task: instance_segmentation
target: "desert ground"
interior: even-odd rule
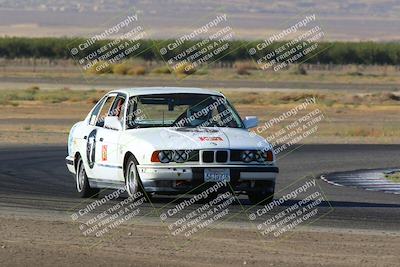
[[[205,72],[185,78],[151,73],[141,76],[84,76],[74,68],[56,69],[48,73],[49,67],[43,68],[14,66],[3,68],[0,78],[0,128],[0,147],[5,161],[23,156],[26,147],[33,147],[33,154],[27,154],[29,161],[17,167],[6,164],[3,179],[6,193],[1,195],[0,232],[0,266],[28,265],[59,266],[83,265],[110,266],[124,265],[135,266],[360,266],[394,266],[399,262],[400,232],[392,227],[386,230],[386,222],[391,225],[397,224],[388,219],[399,203],[396,196],[362,191],[325,185],[332,199],[336,200],[334,215],[327,224],[300,226],[283,238],[276,240],[262,239],[250,225],[242,222],[225,222],[181,246],[179,238],[172,242],[162,223],[155,217],[124,223],[114,237],[100,241],[94,237],[84,237],[77,226],[64,211],[53,207],[59,205],[71,205],[77,198],[73,196],[73,181],[66,172],[63,160],[64,152],[58,151],[61,160],[50,155],[46,156],[46,151],[35,152],[36,146],[47,147],[50,153],[53,146],[65,147],[69,130],[75,122],[83,119],[100,97],[107,91],[115,88],[131,86],[188,85],[192,84],[222,91],[231,101],[242,115],[258,115],[261,124],[297,106],[308,98],[315,97],[314,109],[318,108],[324,113],[324,120],[318,124],[318,131],[301,141],[302,144],[398,144],[400,140],[400,112],[399,76],[395,69],[364,69],[352,66],[340,70],[310,71],[305,76],[294,73],[262,73],[252,70],[244,76],[231,69]],[[370,166],[393,166],[397,155],[395,151],[387,152],[388,146],[377,147],[377,158],[363,148],[344,155],[334,151],[335,160],[331,161],[329,151],[325,151],[320,163],[316,162],[318,154],[313,150],[296,159],[294,154],[289,155],[283,167],[284,176],[281,180],[298,178],[299,173],[308,174],[310,170],[316,174],[322,171]],[[17,174],[35,165],[45,167],[25,176]],[[50,192],[55,185],[64,187],[65,192]],[[335,227],[343,221],[342,214],[349,216],[345,226]],[[27,177],[32,180],[13,186],[14,182]],[[39,185],[36,189],[28,188],[30,181]],[[50,196],[68,194],[67,199]],[[50,182],[49,190],[39,184]],[[8,154],[9,147],[16,150],[15,154]],[[365,223],[373,223],[372,227],[360,226]],[[8,188],[17,194],[11,196]],[[378,218],[383,215],[387,217],[382,221]],[[270,129],[275,132],[280,126]],[[50,208],[42,205],[47,202]],[[265,138],[269,133],[262,133]],[[354,153],[359,161],[353,158]]]
[[[181,247],[175,247],[165,232],[165,227],[155,223],[135,224],[122,225],[118,234],[108,241],[102,242],[91,248],[86,244],[97,243],[97,239],[88,240],[73,223],[61,220],[27,219],[12,216],[8,217],[3,215],[1,219],[0,246],[0,265],[5,266],[21,265],[62,266],[82,265],[97,266],[118,266],[122,265],[133,266],[294,266],[347,266],[351,265],[374,266],[393,266],[397,264],[399,259],[397,253],[400,248],[400,234],[391,232],[353,230],[349,229],[305,228],[298,229],[287,238],[276,241],[260,240],[255,232],[245,226],[228,225],[212,230]]]

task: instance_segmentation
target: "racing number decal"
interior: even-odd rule
[[[93,168],[95,161],[95,156],[96,138],[97,131],[95,128],[89,135],[87,140],[87,150],[86,152],[88,164],[90,168]]]

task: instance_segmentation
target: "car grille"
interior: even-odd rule
[[[213,162],[220,163],[226,163],[228,160],[228,151],[224,150],[212,151],[208,151],[208,150],[206,151],[202,151],[202,162],[205,163],[215,163]]]
[[[216,162],[221,163],[227,162],[228,158],[228,152],[226,151],[216,151]]]
[[[230,160],[233,161],[241,161],[241,150],[231,150],[230,153]]]
[[[200,157],[202,163],[222,163],[233,162],[231,163],[238,162],[243,163],[242,156],[241,158],[243,150],[229,150],[225,149],[227,150],[203,150],[197,151],[197,153],[195,157],[191,157],[191,161],[200,161]],[[249,152],[256,153],[257,153],[257,150],[249,150]],[[257,163],[253,161],[252,161],[252,163]],[[198,156],[201,155],[201,157]]]
[[[214,151],[203,151],[202,154],[202,158],[203,162],[207,163],[211,163],[214,162]]]

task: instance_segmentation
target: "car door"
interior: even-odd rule
[[[100,100],[93,109],[90,115],[88,123],[82,130],[82,136],[80,144],[81,149],[80,150],[85,167],[86,173],[89,178],[95,178],[95,168],[94,170],[96,159],[95,155],[96,149],[96,140],[98,128],[97,124],[101,121],[100,116],[106,101],[110,101],[108,94]]]
[[[122,158],[119,141],[122,131],[105,127],[104,122],[104,116],[114,116],[118,118],[124,128],[124,123],[125,103],[126,97],[122,94],[117,94],[115,95],[110,95],[111,105],[110,102],[106,101],[104,107],[104,111],[102,111],[102,122],[98,123],[95,140],[95,155],[94,178],[98,179],[106,183],[116,183],[120,182],[122,174]]]

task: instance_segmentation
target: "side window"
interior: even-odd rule
[[[108,116],[110,109],[116,97],[117,96],[109,96],[105,101],[103,106],[102,107],[97,120],[96,122],[96,126],[103,127],[104,125],[104,119],[107,115]]]
[[[135,116],[135,112],[137,105],[137,97],[131,97],[129,101],[128,100],[128,105],[126,119],[126,124],[128,129],[130,129],[134,127],[135,123],[134,124]]]
[[[117,116],[121,123],[121,124],[123,123],[124,111],[125,97],[122,95],[118,95],[113,103],[113,104],[109,112],[109,116]]]
[[[106,98],[103,98],[102,100],[98,102],[93,110],[93,112],[91,114],[89,124],[94,126],[96,123],[97,118],[99,114],[100,110],[103,105],[104,102]]]

